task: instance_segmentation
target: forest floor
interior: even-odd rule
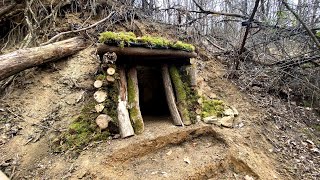
[[[216,96],[239,111],[239,115],[235,120],[233,129],[204,124],[200,122],[187,127],[175,127],[166,117],[146,122],[145,133],[126,139],[113,139],[92,143],[81,151],[69,151],[65,153],[53,153],[51,146],[58,133],[66,130],[74,117],[78,115],[85,104],[83,100],[89,96],[94,79],[94,74],[99,64],[95,56],[95,47],[90,47],[69,58],[24,72],[22,76],[17,77],[14,85],[9,88],[6,96],[0,102],[0,169],[13,179],[211,179],[319,179],[319,140],[305,123],[300,121],[301,116],[307,118],[312,115],[310,111],[301,107],[289,106],[295,109],[295,123],[279,120],[287,114],[276,114],[282,109],[281,113],[286,113],[286,102],[273,98],[274,110],[269,112],[269,107],[263,107],[248,93],[240,91],[238,87],[224,77],[224,68],[217,60],[210,58],[198,64],[199,76],[199,86],[206,96]]]

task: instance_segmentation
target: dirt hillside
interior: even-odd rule
[[[94,55],[94,48],[92,47],[64,60],[27,72],[25,76],[19,78],[9,94],[1,100],[2,129],[1,144],[1,170],[14,179],[29,178],[39,179],[70,178],[127,179],[159,179],[163,178],[178,179],[204,179],[239,178],[244,177],[248,178],[275,179],[284,176],[276,171],[277,163],[269,151],[272,147],[259,132],[260,128],[257,123],[260,119],[261,114],[243,94],[239,93],[238,89],[229,82],[221,78],[223,74],[216,70],[212,73],[211,69],[220,69],[213,60],[199,64],[201,78],[199,82],[205,94],[210,95],[214,94],[220,97],[229,104],[237,108],[240,114],[235,123],[235,128],[223,128],[212,125],[207,125],[201,122],[191,126],[182,128],[176,127],[165,119],[146,121],[146,131],[141,135],[126,139],[111,139],[107,141],[93,143],[78,154],[71,151],[64,154],[54,154],[50,148],[52,142],[57,135],[67,129],[73,117],[80,113],[83,101],[92,89],[93,79],[98,63]],[[17,129],[14,133],[12,129]]]
[[[280,118],[284,116],[270,114],[268,107],[263,107],[249,94],[243,92],[232,82],[224,78],[225,71],[223,66],[215,59],[202,54],[202,59],[198,59],[197,67],[198,71],[198,84],[204,95],[209,98],[217,97],[229,105],[234,107],[240,112],[231,129],[214,125],[207,125],[202,122],[186,127],[176,127],[166,118],[147,120],[144,134],[125,139],[120,139],[116,136],[110,137],[109,140],[93,142],[82,150],[70,150],[64,153],[55,153],[51,147],[57,136],[68,129],[68,126],[74,118],[81,113],[81,109],[85,106],[84,100],[92,94],[94,77],[100,62],[95,57],[95,47],[90,47],[71,57],[40,67],[29,70],[17,78],[5,96],[1,99],[0,110],[1,119],[0,138],[0,169],[12,179],[247,179],[316,179],[319,175],[319,153],[317,148],[319,142],[306,125],[299,122],[290,125],[279,122],[273,123],[269,117]],[[276,106],[286,108],[281,100],[274,99]],[[310,113],[303,116],[316,118]],[[301,107],[299,112],[306,112]]]

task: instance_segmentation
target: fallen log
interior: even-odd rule
[[[123,47],[111,46],[104,44],[98,44],[98,46],[97,51],[99,55],[102,55],[108,52],[113,52],[117,54],[119,56],[125,56],[144,57],[161,58],[165,57],[174,59],[175,58],[193,58],[197,56],[198,55],[194,52],[189,52],[180,50],[164,49],[152,49],[140,47]]]
[[[139,100],[139,92],[137,75],[137,71],[136,66],[133,66],[129,69],[128,74],[128,101],[130,109],[129,111],[130,115],[130,117],[133,123],[133,127],[136,134],[141,134],[144,130],[144,124],[140,109]]]
[[[87,47],[88,43],[84,38],[78,37],[69,39],[44,46],[22,49],[6,54],[0,56],[0,81],[10,76],[29,68],[33,67],[49,62],[60,59],[67,56],[74,54],[83,49]]]
[[[175,65],[171,65],[169,70],[170,74],[174,87],[176,93],[178,110],[179,110],[181,118],[185,126],[186,125],[190,125],[191,123],[190,116],[189,118],[189,113],[187,107],[187,97],[183,82],[182,82],[179,71]]]
[[[163,64],[162,67],[162,75],[165,92],[168,105],[170,113],[173,119],[175,125],[182,126],[184,125],[182,121],[176,105],[175,100],[174,94],[170,77],[169,72],[168,66],[167,64]]]
[[[117,109],[118,119],[119,124],[120,134],[122,138],[129,137],[134,135],[134,131],[130,121],[129,114],[127,107],[127,83],[126,78],[125,71],[124,67],[119,66],[119,74],[120,78],[119,85],[119,96],[118,100],[119,100]]]

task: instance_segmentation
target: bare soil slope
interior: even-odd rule
[[[240,114],[237,118],[233,128],[225,128],[203,124],[202,122],[186,127],[176,127],[166,120],[147,121],[146,130],[143,134],[126,139],[113,139],[92,143],[82,151],[71,151],[61,154],[54,154],[50,147],[58,132],[66,130],[74,116],[78,115],[84,105],[83,101],[92,87],[95,72],[98,66],[98,62],[94,54],[95,49],[91,47],[69,58],[47,66],[28,71],[23,77],[19,77],[9,93],[1,100],[0,123],[0,169],[13,179],[211,179],[289,179],[293,178],[285,171],[277,171],[277,167],[283,167],[277,154],[272,151],[273,147],[262,133],[263,112],[232,84],[223,78],[223,69],[220,64],[212,59],[198,64],[199,72],[199,85],[206,96],[218,96],[228,104],[237,108]]]

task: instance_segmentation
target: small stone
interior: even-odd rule
[[[200,109],[196,109],[196,114],[200,115],[202,112],[203,111],[199,108]]]
[[[248,175],[247,175],[243,178],[246,180],[254,180],[254,178]]]
[[[101,112],[102,112],[105,106],[102,104],[97,104],[95,107],[96,112],[100,113]]]
[[[94,94],[94,99],[99,103],[101,103],[105,101],[107,97],[107,93],[104,91],[96,91]]]
[[[226,116],[222,118],[219,120],[219,121],[221,125],[222,126],[231,128],[233,125],[234,117],[232,116]]]
[[[239,115],[239,114],[238,110],[234,107],[231,106],[231,108],[233,111],[233,113],[235,117]]]
[[[117,134],[113,136],[113,139],[119,139],[121,137],[120,134]]]
[[[84,171],[80,172],[77,176],[77,178],[81,179],[87,175],[87,171]]]
[[[194,58],[190,58],[190,64],[192,64],[192,65],[196,63],[196,59]]]
[[[192,163],[191,162],[189,158],[190,157],[186,157],[184,158],[184,162],[186,162],[188,164]]]
[[[207,124],[215,124],[219,121],[218,120],[216,116],[211,116],[203,118],[203,121]]]
[[[170,151],[165,154],[169,156],[172,154],[172,150],[170,150]]]
[[[167,177],[168,177],[168,173],[166,172],[161,172],[162,176]]]
[[[196,121],[199,122],[201,121],[201,116],[199,115],[196,116]]]
[[[200,98],[197,100],[198,104],[201,104],[199,105],[203,104],[203,100],[204,99]]]
[[[96,119],[96,122],[100,129],[102,129],[102,130],[107,128],[108,127],[108,123],[113,120],[112,119],[110,116],[109,116],[105,114],[103,114],[99,115]]]
[[[210,93],[209,96],[210,99],[217,99],[217,95],[214,93]]]
[[[242,122],[238,124],[239,129],[240,128],[244,127],[244,122],[243,124]]]
[[[234,114],[233,110],[229,108],[227,109],[225,109],[223,113],[225,116],[233,116]]]
[[[94,83],[94,87],[97,88],[98,88],[102,87],[103,83],[104,82],[100,80],[96,80]]]
[[[312,151],[312,152],[320,154],[320,150],[318,148],[314,147],[315,148],[311,148],[310,151]]]

